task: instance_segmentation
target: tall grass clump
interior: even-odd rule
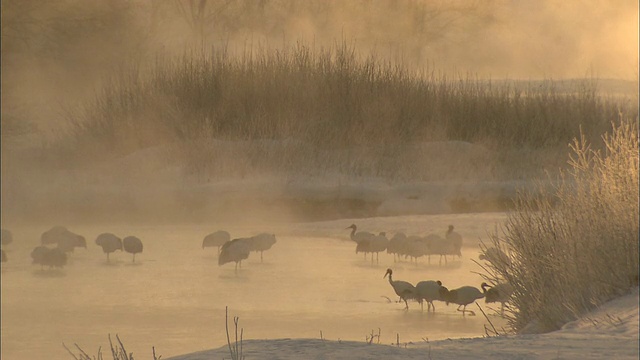
[[[603,150],[596,150],[583,136],[571,142],[570,168],[562,174],[559,184],[550,190],[541,185],[538,193],[521,193],[518,197],[515,211],[510,214],[506,225],[501,234],[495,232],[491,238],[493,245],[509,251],[512,261],[510,266],[489,266],[493,277],[505,280],[512,284],[515,290],[512,300],[511,324],[516,331],[552,331],[599,305],[626,292],[632,287],[638,286],[639,226],[638,197],[638,126],[637,121],[623,120],[614,126],[613,130],[602,137],[604,145]]]
[[[264,145],[249,153],[232,154],[231,173],[261,167],[279,172],[303,169],[324,173],[336,172],[385,177],[406,175],[419,178],[424,174],[413,174],[415,160],[397,161],[414,150],[408,145],[425,142],[452,140],[480,144],[499,153],[515,148],[548,148],[568,143],[578,132],[579,123],[588,137],[592,138],[609,129],[609,120],[621,110],[618,104],[598,96],[596,84],[578,83],[567,88],[551,80],[522,87],[509,82],[492,83],[469,76],[454,78],[427,69],[419,73],[397,64],[382,60],[374,54],[362,57],[354,47],[342,42],[328,48],[315,48],[300,43],[283,49],[251,48],[237,55],[225,50],[187,53],[179,57],[158,56],[152,65],[132,67],[114,75],[97,93],[96,98],[69,112],[70,129],[60,141],[69,151],[69,156],[77,154],[94,159],[125,154],[150,146],[180,143],[184,162],[198,168],[219,169],[229,165],[228,155],[220,154],[216,146],[213,151],[208,150],[215,141],[262,141]],[[272,151],[274,142],[279,145],[286,141],[287,146],[283,153]],[[336,156],[352,151],[342,158]]]

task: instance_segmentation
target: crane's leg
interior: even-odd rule
[[[405,303],[405,310],[408,310],[408,303],[406,299],[403,299]]]

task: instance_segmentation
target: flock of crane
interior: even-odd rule
[[[219,230],[204,237],[202,244],[202,248],[211,247],[218,247],[218,263],[220,266],[228,263],[234,262],[236,272],[242,261],[248,258],[251,252],[260,252],[261,263],[263,260],[263,252],[269,250],[277,241],[274,234],[262,233],[251,237],[231,239],[230,233],[224,230]]]
[[[42,233],[40,240],[41,244],[33,249],[31,253],[33,264],[40,265],[43,270],[46,266],[48,269],[63,268],[67,263],[69,254],[74,252],[76,248],[87,248],[87,242],[85,237],[71,231],[63,226],[56,226]],[[237,269],[241,262],[249,257],[250,252],[260,252],[261,262],[263,258],[263,252],[270,249],[276,242],[275,234],[261,233],[252,237],[232,239],[227,231],[221,230],[205,236],[201,248],[212,247],[218,247],[218,264],[223,265],[234,261]],[[143,243],[138,237],[128,236],[121,238],[111,233],[101,233],[95,240],[95,244],[101,247],[107,258],[107,262],[110,262],[110,254],[118,250],[133,254],[132,262],[135,262],[136,254],[143,252]],[[1,245],[6,246],[13,242],[13,234],[8,229],[1,229]],[[8,260],[5,251],[0,248],[2,263]]]
[[[462,236],[455,231],[451,224],[443,237],[433,234],[422,237],[397,233],[389,240],[383,231],[377,235],[363,231],[357,231],[357,226],[353,224],[345,229],[351,229],[350,237],[356,244],[356,253],[364,253],[365,261],[369,253],[373,264],[375,254],[377,262],[380,251],[394,255],[394,262],[403,257],[416,262],[419,257],[426,256],[436,255],[440,257],[440,263],[450,255],[461,257]],[[501,314],[513,291],[512,287],[507,283],[499,283],[492,286],[484,282],[479,289],[472,286],[464,286],[450,290],[438,280],[419,281],[415,286],[407,281],[393,280],[393,271],[388,268],[385,274],[400,302],[404,301],[406,310],[408,310],[408,300],[417,301],[424,312],[424,302],[427,302],[427,310],[435,311],[434,301],[441,301],[458,305],[458,311],[475,315],[472,310],[467,310],[466,306],[483,297],[487,303],[501,303]],[[263,252],[269,250],[277,242],[274,234],[262,233],[249,237],[232,239],[228,231],[220,230],[204,236],[201,248],[218,247],[218,266],[235,262],[235,270],[242,266],[242,261],[248,259],[251,252],[260,252],[261,263],[263,259]],[[78,247],[87,248],[86,238],[61,226],[55,226],[41,235],[41,245],[35,247],[31,253],[33,263],[51,269],[66,266],[68,254]],[[132,261],[135,262],[135,256],[143,251],[142,241],[134,236],[128,236],[122,239],[111,233],[101,233],[94,242],[103,249],[109,263],[109,255],[118,250],[127,252],[133,255]],[[504,266],[510,266],[509,257],[497,248],[488,248],[480,255],[480,259]],[[10,244],[13,240],[12,232],[2,228],[1,241],[3,246]],[[2,262],[7,262],[7,257],[5,251],[1,250]]]
[[[394,263],[403,256],[417,263],[418,257],[427,256],[430,265],[430,255],[436,255],[440,257],[439,265],[444,257],[446,265],[448,255],[462,257],[461,250],[463,242],[462,236],[454,230],[454,226],[450,224],[444,237],[435,234],[431,234],[423,237],[414,235],[408,236],[400,232],[395,234],[391,239],[387,239],[385,232],[380,232],[377,236],[373,233],[364,231],[357,231],[357,226],[353,224],[345,229],[351,229],[350,237],[356,244],[356,253],[364,253],[365,259],[369,253],[373,264],[375,254],[377,264],[379,253],[385,251],[394,256]],[[427,310],[435,311],[434,301],[441,301],[458,305],[458,311],[475,315],[472,310],[467,310],[466,306],[484,297],[486,303],[501,303],[501,314],[504,314],[504,307],[513,293],[513,288],[506,282],[490,285],[485,282],[481,283],[481,290],[473,286],[464,286],[450,290],[438,280],[419,281],[415,286],[409,282],[398,280],[393,281],[393,273],[392,269],[388,269],[383,277],[387,277],[400,302],[404,301],[406,310],[408,310],[408,300],[416,300],[424,311],[424,302],[427,302]],[[487,249],[479,256],[480,260],[485,260],[497,266],[510,266],[510,258],[498,248],[491,247]]]
[[[458,305],[457,311],[461,311],[464,315],[468,312],[471,316],[476,314],[471,310],[467,310],[466,306],[473,303],[477,300],[484,298],[486,303],[501,303],[501,314],[504,314],[504,306],[511,296],[513,292],[513,288],[507,283],[500,283],[494,286],[488,285],[485,281],[481,285],[481,290],[473,286],[464,286],[450,290],[442,284],[441,280],[428,280],[418,282],[415,286],[407,281],[397,280],[393,280],[393,270],[388,268],[383,278],[388,276],[389,282],[400,301],[405,301],[405,310],[408,310],[408,300],[414,300],[420,303],[422,311],[426,300],[428,312],[430,308],[435,313],[435,308],[434,301],[443,301],[448,305],[451,303]]]
[[[403,257],[408,258],[417,263],[419,257],[427,256],[430,265],[432,255],[439,256],[439,263],[441,266],[443,257],[447,264],[447,256],[462,256],[461,251],[463,240],[461,235],[454,231],[453,225],[450,225],[444,237],[434,234],[430,234],[423,237],[415,235],[408,236],[401,232],[395,233],[391,239],[388,239],[385,232],[381,232],[377,235],[370,232],[362,231],[357,231],[357,226],[353,224],[345,229],[352,229],[350,235],[351,240],[357,243],[356,248],[356,253],[364,253],[365,259],[369,253],[373,264],[373,254],[376,254],[376,263],[379,263],[379,253],[385,251],[394,256],[394,262]]]
[[[86,237],[75,233],[63,226],[55,226],[43,233],[40,238],[41,245],[35,247],[31,252],[31,257],[34,265],[40,265],[42,270],[46,267],[50,269],[62,268],[67,264],[69,255],[77,248],[87,248]],[[121,238],[111,233],[103,233],[98,235],[95,241],[96,245],[100,246],[107,257],[107,261],[110,261],[109,255],[117,250],[124,251],[133,255],[132,262],[135,262],[135,256],[143,251],[143,246],[142,242],[138,237],[132,236],[128,236]],[[13,235],[8,229],[1,229],[1,244],[5,246],[13,242]],[[2,249],[2,262],[8,261],[5,251]]]

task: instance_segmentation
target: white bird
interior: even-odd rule
[[[351,233],[350,234],[350,238],[351,240],[356,242],[357,243],[364,240],[368,240],[374,237],[375,236],[373,233],[361,231],[356,233],[357,229],[357,225],[353,224],[348,227],[344,229],[352,229]]]
[[[121,239],[115,235],[111,233],[102,233],[96,238],[95,243],[103,248],[103,252],[107,254],[107,261],[110,262],[109,254],[118,250],[123,250],[123,245]]]
[[[418,258],[428,254],[428,247],[421,237],[414,235],[408,237],[405,242],[402,254],[409,257],[417,264]]]
[[[396,280],[395,282],[392,278],[392,273],[393,273],[391,269],[388,269],[383,277],[384,279],[388,274],[389,282],[394,290],[394,292],[401,298],[399,299],[404,301],[406,306],[404,310],[408,310],[408,306],[407,299],[416,299],[416,289],[411,283],[404,281]]]
[[[398,231],[390,240],[387,249],[387,253],[393,254],[394,258],[394,262],[397,262],[396,257],[400,258],[400,256],[403,252],[405,245],[407,237],[404,233]]]
[[[498,248],[493,247],[489,247],[483,251],[483,253],[479,255],[479,260],[484,260],[490,263],[497,268],[503,268],[511,266],[511,260],[508,255]]]
[[[69,232],[67,228],[63,226],[55,226],[41,234],[41,241],[42,245],[47,245],[58,244],[61,238],[65,238]]]
[[[55,248],[49,248],[45,246],[38,246],[31,252],[31,256],[34,264],[40,264],[42,269],[45,266],[49,266],[50,269],[57,267],[62,268],[67,262],[67,255],[61,249]]]
[[[59,238],[57,242],[57,247],[64,252],[67,253],[74,252],[75,247],[82,247],[87,248],[86,239],[82,236],[74,233],[69,231]]]
[[[485,302],[490,303],[501,302],[501,315],[504,315],[504,303],[508,302],[514,290],[512,286],[508,283],[500,283],[494,286],[491,286],[484,282],[480,285],[485,296]]]
[[[137,253],[141,253],[143,250],[143,245],[142,241],[138,237],[132,236],[126,236],[122,241],[123,246],[124,250],[125,251],[133,255],[132,263],[133,261],[135,264],[135,256]]]
[[[466,310],[466,306],[484,297],[484,294],[478,289],[472,286],[464,286],[456,289],[450,290],[443,286],[440,289],[440,295],[447,305],[450,303],[459,304],[457,311],[462,311],[464,316],[467,311],[472,315],[476,314],[471,310]],[[464,309],[460,310],[461,306]]]
[[[430,265],[430,255],[439,255],[439,265],[442,265],[442,259],[444,256],[445,264],[447,264],[447,260],[446,256],[451,255],[458,254],[453,243],[447,239],[434,234],[431,234],[424,238],[424,240],[427,244],[428,248],[429,262]]]
[[[437,281],[429,280],[427,281],[421,281],[417,283],[415,287],[416,289],[417,298],[421,305],[421,309],[423,310],[423,301],[426,301],[428,305],[428,311],[431,307],[435,313],[435,307],[433,303],[434,300],[443,300],[441,296],[440,289],[442,286],[442,282],[438,280]]]
[[[222,246],[227,242],[231,240],[229,232],[222,230],[220,230],[207,235],[206,235],[203,240],[202,246],[203,250],[206,247],[214,247],[214,246],[218,248],[218,254],[219,254]]]
[[[245,238],[237,238],[239,239],[234,239],[226,243],[222,246],[218,261],[219,266],[223,265],[230,262],[235,262],[235,271],[237,271],[239,264],[241,268],[241,261],[248,258],[250,253],[250,247]]]
[[[376,263],[379,263],[379,253],[386,250],[388,246],[389,242],[384,232],[380,232],[380,234],[370,239],[360,241],[356,247],[356,253],[364,252],[366,260],[366,253],[371,253],[371,261],[373,264],[373,254],[376,253]]]
[[[41,234],[41,241],[42,245],[57,245],[58,249],[66,253],[73,252],[76,247],[82,247],[87,248],[86,241],[84,237],[73,232],[62,226],[55,226]]]
[[[263,260],[263,252],[270,249],[277,241],[275,235],[266,233],[261,233],[257,235],[246,239],[245,239],[249,246],[250,250],[256,252],[260,251],[261,263]]]

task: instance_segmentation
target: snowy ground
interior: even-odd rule
[[[519,335],[484,338],[451,339],[434,341],[425,341],[398,345],[369,344],[365,342],[335,341],[316,339],[293,339],[249,340],[243,341],[243,354],[248,359],[407,359],[467,359],[471,360],[486,359],[639,359],[638,289],[636,288],[631,294],[609,302],[581,319],[567,324],[559,331],[537,335]],[[230,358],[228,346],[223,346],[216,349],[169,358],[168,360],[198,360]],[[382,343],[389,343],[390,339],[383,339]]]

